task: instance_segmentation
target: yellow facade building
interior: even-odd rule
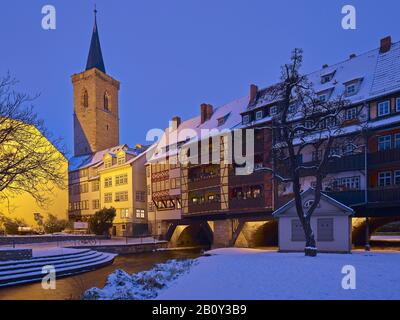
[[[27,192],[21,191],[15,193],[15,185],[11,184],[9,187],[2,191],[2,196],[0,199],[0,213],[5,216],[12,219],[21,219],[30,227],[38,227],[33,216],[39,212],[45,219],[48,214],[52,214],[60,219],[67,219],[68,199],[68,192],[67,188],[68,178],[68,162],[64,155],[36,128],[33,126],[24,125],[25,137],[29,142],[30,148],[35,149],[37,153],[47,154],[51,158],[44,161],[51,161],[54,157],[54,165],[53,170],[57,170],[57,175],[61,177],[65,177],[63,187],[50,181],[45,182],[42,178],[41,183],[36,185],[38,194],[47,200],[44,202],[38,203],[34,197]],[[16,140],[14,152],[21,152],[17,142]],[[3,145],[0,151],[10,153],[10,150],[6,150]],[[21,149],[27,149],[27,145],[25,147]],[[9,143],[8,146],[13,145]]]

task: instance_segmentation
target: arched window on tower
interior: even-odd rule
[[[88,98],[88,93],[86,89],[84,89],[82,96],[82,106],[85,108],[87,108],[89,103]]]
[[[109,99],[110,100],[109,96],[107,92],[105,92],[104,97],[104,110],[106,111],[110,111],[110,103]]]

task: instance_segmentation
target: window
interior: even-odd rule
[[[400,133],[398,133],[394,135],[394,147],[396,148],[400,148]]]
[[[346,95],[349,96],[356,94],[357,90],[357,88],[356,84],[350,84],[346,86]]]
[[[80,188],[80,193],[87,193],[89,191],[88,188],[88,183],[82,183],[81,185],[80,183],[79,190]]]
[[[291,114],[292,114],[296,113],[297,109],[297,107],[294,103],[293,105],[290,105],[288,109],[288,113]]]
[[[250,121],[250,116],[248,115],[244,115],[243,118],[243,122],[242,120],[243,124],[248,124]]]
[[[109,158],[105,160],[104,163],[105,168],[108,168],[112,166],[112,158]]]
[[[400,170],[396,170],[394,173],[394,184],[399,185],[400,185]]]
[[[270,107],[270,114],[271,116],[279,114],[278,113],[278,108],[277,106],[274,106]]]
[[[125,157],[125,155],[121,155],[123,156],[118,156],[117,160],[117,164],[120,165],[124,164],[126,160]]]
[[[352,120],[357,118],[357,108],[353,108],[345,110],[345,120]]]
[[[91,188],[92,192],[99,191],[99,180],[95,180],[91,182]]]
[[[346,177],[339,179],[334,182],[335,187],[340,187],[345,189],[346,190],[360,190],[360,177],[358,176],[354,176],[356,177]]]
[[[120,210],[120,216],[122,219],[127,218],[129,218],[129,209],[125,208],[121,209]]]
[[[109,107],[110,107],[109,104],[109,96],[107,92],[104,95],[104,109],[105,111],[109,111],[110,110]]]
[[[115,178],[115,182],[117,186],[127,184],[128,182],[128,176],[127,174],[123,174],[121,175],[117,175]]]
[[[122,192],[116,192],[115,197],[115,201],[117,202],[121,202],[128,201],[128,192],[126,191]]]
[[[143,191],[137,191],[136,194],[136,201],[141,202],[145,202],[145,192]]]
[[[326,102],[327,100],[327,94],[321,94],[319,95],[318,96],[318,100],[321,102]]]
[[[336,117],[328,117],[330,118],[326,118],[326,126],[330,128],[333,127],[335,127],[337,125],[337,121]]]
[[[112,177],[106,177],[104,180],[104,186],[105,188],[112,187]]]
[[[96,199],[97,200],[92,200],[92,208],[95,209],[99,209],[100,207],[100,200]]]
[[[400,98],[396,98],[396,112],[400,112]]]
[[[83,91],[82,98],[82,105],[84,108],[88,108],[88,103],[89,105],[88,99],[89,101],[88,97],[88,93],[86,89]]]
[[[313,151],[312,154],[312,161],[318,161],[322,159],[322,150],[316,150],[318,151]]]
[[[314,126],[314,122],[311,120],[307,120],[305,123],[305,128],[310,129]]]
[[[112,202],[112,193],[105,193],[104,196],[104,201],[105,203],[109,203]]]
[[[321,219],[317,219],[317,240],[320,241],[334,241],[334,222],[333,218],[319,218]]]
[[[291,236],[292,234],[291,240],[296,242],[305,241],[305,237],[303,228],[301,223],[300,220],[296,219],[293,219],[291,222]]]
[[[259,120],[263,118],[263,111],[261,110],[259,111],[257,111],[256,114],[256,120]]]
[[[391,136],[389,135],[384,136],[378,137],[378,151],[382,151],[389,150],[391,147]]]
[[[136,218],[145,218],[145,213],[144,209],[136,209]]]
[[[384,116],[390,114],[390,101],[389,100],[382,102],[378,103],[378,116]]]
[[[381,187],[390,186],[392,183],[392,175],[390,171],[386,172],[383,172],[379,173],[378,180],[379,186]]]

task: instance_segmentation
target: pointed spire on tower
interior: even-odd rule
[[[95,4],[94,13],[94,25],[93,30],[90,47],[89,53],[87,61],[86,70],[93,69],[91,68],[96,68],[100,70],[105,73],[106,73],[105,67],[102,54],[97,25],[97,11],[96,6]]]

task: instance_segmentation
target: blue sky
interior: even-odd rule
[[[120,102],[120,124],[121,142],[132,145],[145,142],[146,132],[152,128],[166,128],[171,117],[178,115],[185,119],[199,114],[200,103],[206,102],[218,106],[248,94],[250,82],[262,87],[276,81],[279,76],[280,65],[288,61],[291,50],[296,46],[304,49],[304,73],[320,68],[324,63],[331,64],[344,60],[352,53],[362,53],[379,46],[379,39],[390,34],[394,41],[400,41],[400,27],[397,22],[400,5],[397,0],[346,0],[279,0],[148,0],[144,1],[120,0],[111,1],[101,0],[49,0],[45,1],[29,0],[3,0],[0,12],[0,32],[2,45],[0,53],[0,76],[8,71],[21,82],[18,89],[34,94],[40,92],[40,96],[35,102],[36,110],[52,132],[57,136],[63,137],[69,150],[73,151],[73,111],[71,75],[83,71],[86,63],[93,23],[93,8],[95,1],[98,9],[98,26],[107,73],[121,81]],[[54,5],[57,11],[57,30],[46,31],[41,28],[41,8],[47,4]],[[357,30],[343,30],[341,26],[341,8],[347,4],[355,5],[357,12]]]

